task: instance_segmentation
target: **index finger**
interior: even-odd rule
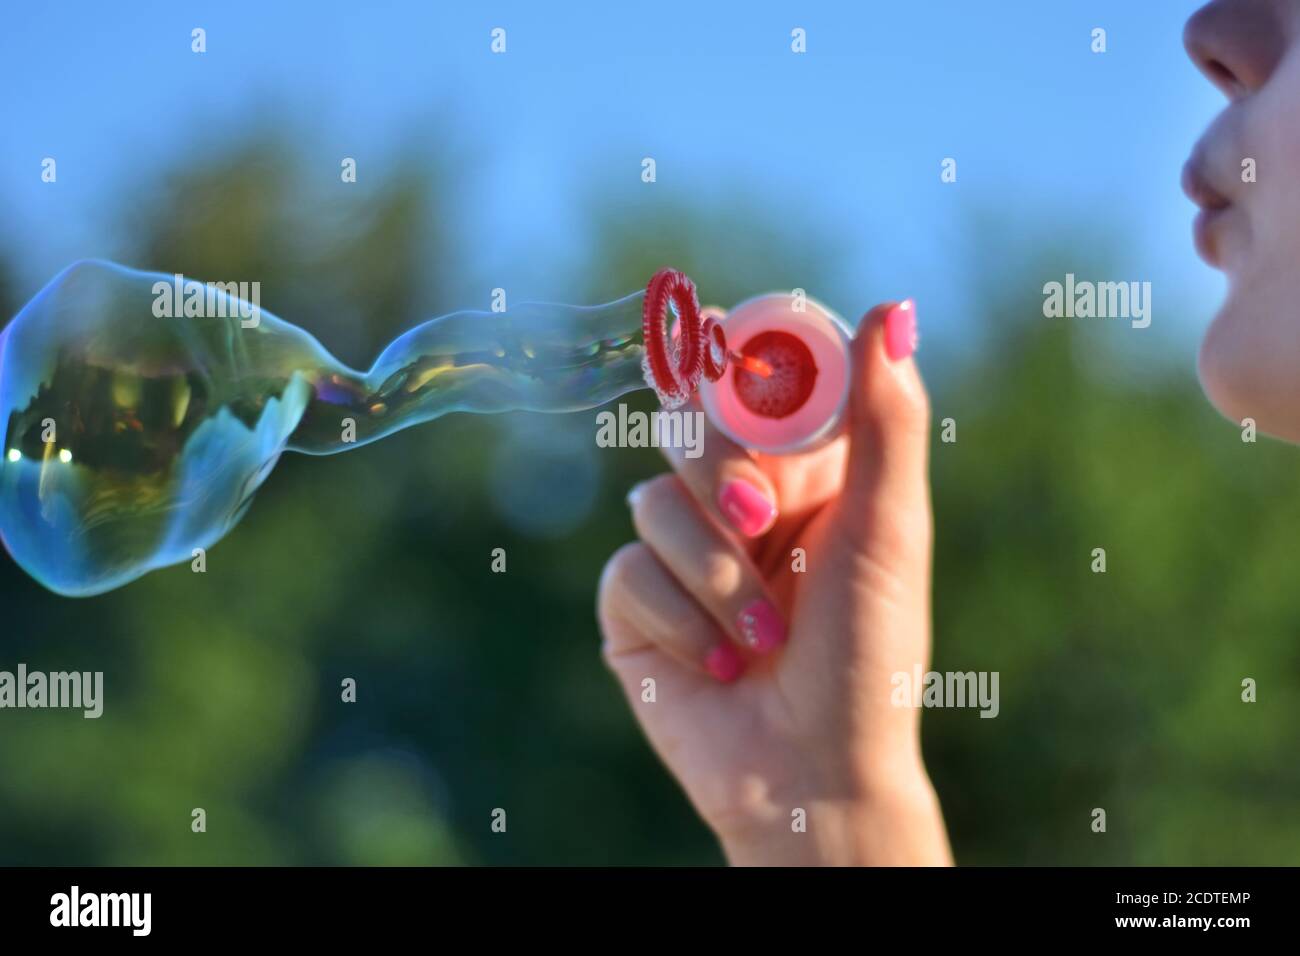
[[[728,439],[709,421],[695,397],[682,411],[693,416],[692,428],[699,439],[692,447],[683,447],[681,442],[660,443],[662,452],[700,506],[723,526],[748,539],[756,538],[769,530],[779,516],[775,486],[747,450]]]

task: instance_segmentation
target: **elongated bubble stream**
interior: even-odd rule
[[[19,565],[50,589],[65,595],[93,595],[120,586],[153,569],[191,560],[195,548],[209,548],[237,522],[285,449],[321,456],[353,448],[449,412],[572,411],[593,408],[635,389],[659,384],[647,379],[646,328],[662,330],[663,318],[650,319],[643,291],[598,307],[527,303],[502,312],[459,312],[427,321],[394,340],[367,373],[350,369],[333,358],[309,333],[237,297],[238,290],[86,260],[66,268],[29,302],[0,335],[0,538]],[[667,399],[682,400],[679,386],[669,382]],[[689,340],[706,351],[705,331]]]

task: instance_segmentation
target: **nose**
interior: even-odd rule
[[[1291,0],[1214,0],[1193,14],[1184,28],[1184,45],[1191,59],[1204,75],[1231,99],[1239,99],[1259,89],[1267,82],[1285,52],[1286,40],[1283,5]]]

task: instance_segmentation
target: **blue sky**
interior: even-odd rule
[[[90,255],[117,256],[126,243],[111,230],[116,197],[136,191],[181,157],[226,146],[259,108],[289,109],[323,175],[337,179],[339,156],[357,156],[362,177],[395,162],[423,128],[435,129],[458,164],[462,253],[480,270],[532,298],[553,298],[549,277],[581,256],[582,213],[570,199],[593,183],[629,200],[641,195],[640,158],[656,157],[660,193],[666,200],[733,191],[771,205],[773,215],[799,217],[844,245],[849,255],[831,293],[808,290],[849,311],[890,295],[915,294],[933,328],[955,330],[966,324],[981,277],[996,273],[1039,236],[1112,245],[1123,253],[1116,279],[1147,279],[1155,285],[1155,340],[1191,345],[1221,294],[1222,280],[1195,258],[1190,241],[1191,204],[1179,192],[1178,171],[1196,137],[1222,103],[1181,51],[1181,25],[1197,3],[1167,0],[1146,3],[1069,0],[747,3],[276,3],[222,2],[7,4],[0,18],[0,206],[8,211],[4,243],[17,264],[20,293],[31,294],[69,260]],[[1019,244],[972,243],[966,230],[972,211],[994,216]],[[507,54],[497,57],[488,49],[492,27],[507,29]],[[58,159],[58,184],[39,181],[44,156]],[[940,161],[958,159],[958,183],[940,183]],[[190,52],[190,29],[207,29],[208,53]],[[808,53],[790,53],[790,30],[806,29]],[[1107,29],[1108,53],[1090,52],[1090,32]]]

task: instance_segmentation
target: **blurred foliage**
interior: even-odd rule
[[[0,713],[0,863],[87,864],[683,864],[721,861],[712,839],[646,746],[599,656],[593,594],[604,559],[631,535],[623,491],[663,466],[652,449],[594,454],[594,413],[570,416],[450,417],[344,456],[285,456],[242,524],[210,553],[205,576],[173,567],[99,599],[71,601],[46,593],[6,559],[0,562],[0,600],[7,617],[0,668],[104,670],[106,704],[98,722],[67,711]],[[1044,321],[1038,289],[1059,267],[1022,263],[996,287],[1022,291],[973,318],[996,339],[932,386],[936,419],[954,417],[959,440],[932,449],[937,530],[936,668],[1001,671],[1001,716],[982,721],[974,710],[927,712],[924,745],[962,863],[1288,863],[1300,858],[1299,592],[1289,580],[1293,528],[1300,527],[1300,496],[1287,495],[1297,453],[1269,442],[1247,444],[1206,406],[1191,374],[1099,375],[1095,356],[1135,332]],[[121,231],[139,238],[133,265],[202,277],[260,277],[264,307],[307,326],[346,362],[364,366],[395,334],[432,312],[452,242],[427,163],[399,169],[366,191],[317,193],[285,144],[264,139],[176,171],[157,193],[122,205]],[[604,213],[593,196],[588,301],[622,295],[668,261],[690,272],[710,302],[728,304],[773,287],[829,287],[838,249],[756,213],[757,203]],[[530,525],[501,500],[524,483],[523,511],[582,489],[560,523]],[[508,574],[488,574],[491,549],[507,549]],[[1109,833],[1089,831],[1091,808],[1107,808]],[[491,812],[508,810],[509,838],[491,833]],[[1240,703],[1240,681],[1259,681],[1259,704]],[[1090,573],[1092,548],[1107,549],[1108,573]],[[0,284],[6,316],[21,306],[12,284]],[[340,703],[340,682],[357,679],[358,703]],[[208,833],[190,833],[193,807],[207,810]]]
[[[995,720],[970,720],[968,712],[936,711],[926,714],[926,751],[962,860],[973,863],[1197,864],[1285,864],[1300,859],[1300,729],[1296,704],[1300,681],[1300,595],[1289,580],[1300,501],[1288,493],[1296,451],[1263,438],[1252,444],[1208,406],[1191,373],[1137,372],[1128,383],[1103,373],[1096,353],[1135,332],[1122,322],[1100,336],[1042,320],[1036,284],[1021,282],[1030,299],[998,303],[993,308],[1028,319],[1008,326],[989,358],[939,393],[934,412],[959,420],[957,443],[935,445],[933,463],[937,522],[935,602],[936,670],[1000,670],[1002,714]],[[1097,836],[1087,825],[1093,807],[1106,808],[1108,832]],[[1242,680],[1258,682],[1258,703],[1242,703]],[[1091,572],[1093,548],[1106,549],[1107,573]]]

